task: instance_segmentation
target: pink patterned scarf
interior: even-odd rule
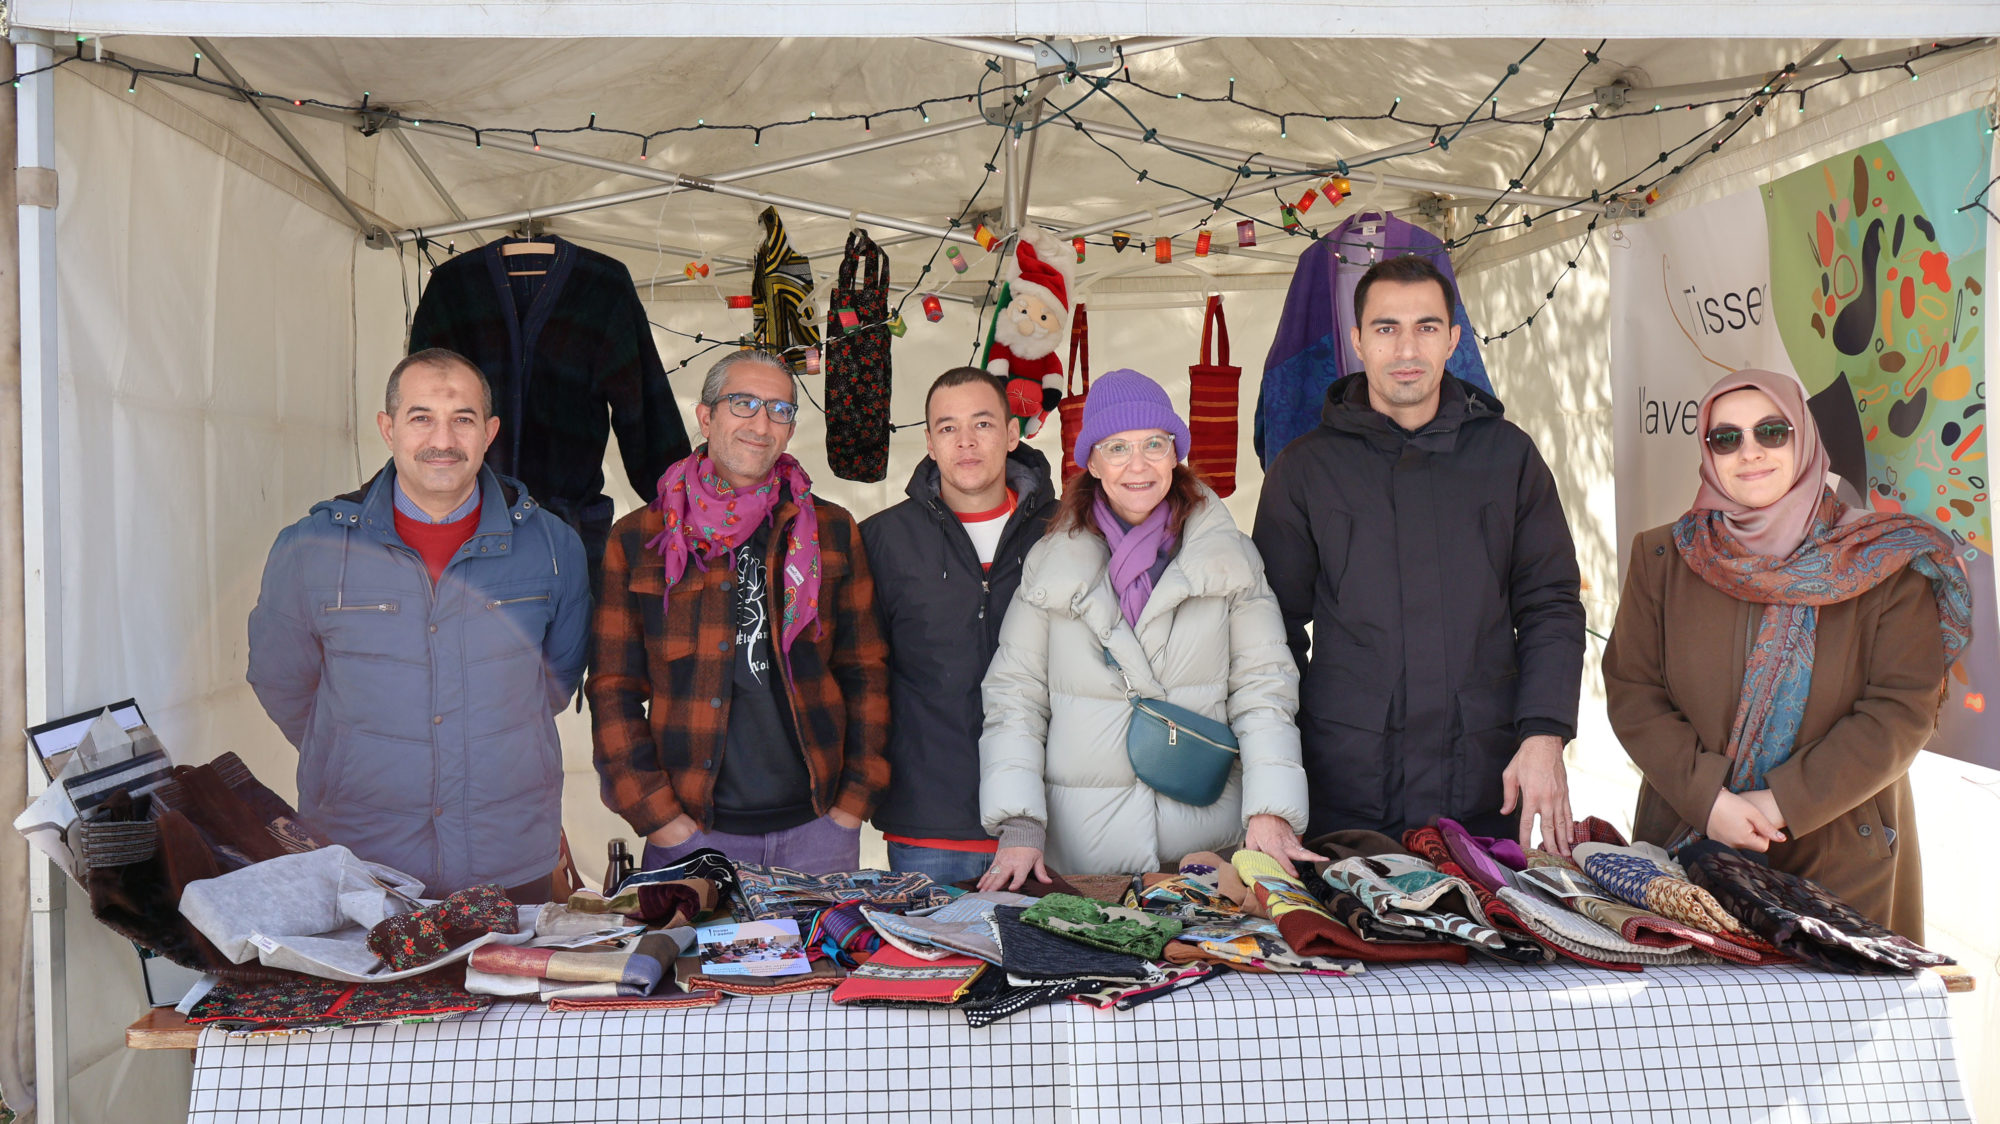
[[[663,604],[692,561],[705,572],[710,561],[725,556],[733,567],[733,551],[747,542],[789,495],[799,508],[787,537],[783,566],[783,604],[779,647],[788,658],[793,639],[810,623],[819,622],[818,603],[821,579],[820,540],[810,480],[795,457],[782,453],[764,483],[741,492],[719,477],[704,448],[670,466],[659,482],[654,508],[664,514],[664,530],[646,545],[659,552],[664,562],[666,591]]]

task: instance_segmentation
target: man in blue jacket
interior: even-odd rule
[[[548,901],[559,852],[562,766],[553,716],[572,698],[586,661],[590,602],[585,552],[575,531],[540,507],[519,482],[482,467],[499,427],[486,378],[469,360],[442,348],[404,358],[391,373],[378,425],[392,460],[359,490],[321,502],[278,536],[265,569],[258,603],[249,618],[249,681],[266,711],[300,752],[298,781],[300,812],[356,854],[422,878],[431,897],[481,883],[498,883],[519,903]]]

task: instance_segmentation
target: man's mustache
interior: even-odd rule
[[[467,461],[467,456],[461,450],[438,448],[424,448],[417,455],[418,460],[429,460],[442,457],[459,462]]]

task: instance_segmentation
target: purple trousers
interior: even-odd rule
[[[859,870],[859,829],[846,829],[824,816],[794,828],[760,835],[746,835],[701,831],[675,847],[659,847],[649,843],[644,847],[641,869],[656,869],[702,848],[714,848],[733,861],[786,868],[810,874],[828,874]]]

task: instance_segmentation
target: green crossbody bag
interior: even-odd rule
[[[1158,792],[1181,803],[1202,807],[1213,804],[1220,797],[1239,754],[1238,740],[1228,725],[1163,700],[1140,697],[1124,670],[1105,647],[1103,652],[1107,665],[1116,670],[1124,682],[1132,713],[1126,740],[1128,759],[1139,779]]]

